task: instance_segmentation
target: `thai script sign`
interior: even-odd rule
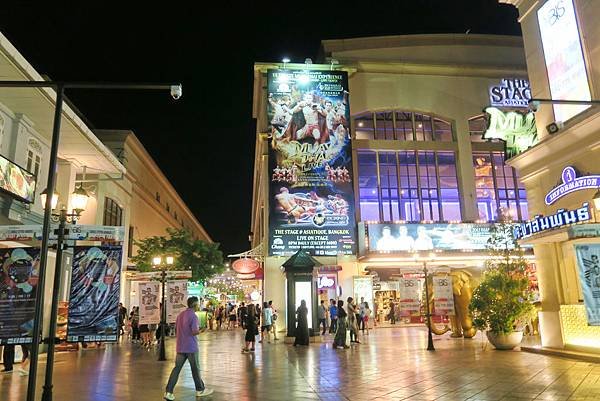
[[[515,156],[538,143],[537,131],[535,121],[535,117],[533,112],[521,113],[514,111],[503,111],[495,107],[486,107],[485,112],[489,114],[489,124],[487,130],[483,135],[483,139],[499,139],[505,142],[505,149],[506,159]]]
[[[582,205],[582,207],[575,210],[571,210],[559,209],[555,214],[548,216],[535,216],[532,220],[516,225],[513,232],[515,239],[522,239],[541,232],[562,227],[568,225],[588,221],[592,218],[589,209],[589,205],[587,202]]]
[[[600,185],[600,175],[576,176],[578,175],[575,169],[571,166],[567,166],[563,170],[561,175],[563,183],[559,185],[547,193],[545,200],[546,205],[551,205],[559,199],[566,195],[576,191],[590,189],[597,189]]]
[[[531,88],[528,80],[522,79],[516,79],[502,79],[500,84],[492,86],[489,89],[490,101],[492,106],[501,107],[521,107],[525,108],[528,107],[528,103],[531,98]]]
[[[580,280],[588,322],[589,325],[596,326],[600,326],[600,244],[591,244],[589,245],[576,245],[576,249]]]

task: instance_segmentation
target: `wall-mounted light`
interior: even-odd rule
[[[71,198],[71,202],[73,211],[79,214],[85,210],[89,199],[89,195],[82,185],[79,185],[72,194]]]

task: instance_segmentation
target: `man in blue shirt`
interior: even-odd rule
[[[329,313],[330,315],[331,325],[330,323],[329,333],[335,333],[337,329],[337,320],[338,316],[337,315],[338,313],[336,303],[334,299],[330,299]]]

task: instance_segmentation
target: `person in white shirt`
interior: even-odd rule
[[[417,237],[414,242],[414,250],[433,250],[433,242],[431,238],[427,233],[426,227],[420,226],[417,229]]]

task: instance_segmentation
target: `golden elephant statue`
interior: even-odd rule
[[[475,336],[476,330],[473,326],[471,317],[469,311],[469,306],[473,293],[473,285],[472,273],[466,270],[461,270],[452,269],[449,275],[452,279],[452,283],[454,304],[454,315],[450,315],[450,328],[447,324],[442,328],[437,327],[430,317],[426,323],[431,329],[434,334],[441,335],[451,330],[452,332],[451,337],[458,337],[471,338]],[[428,301],[429,305],[429,310],[433,311],[433,301],[434,297],[433,290],[433,282],[432,275],[429,275],[427,282],[429,297]]]

